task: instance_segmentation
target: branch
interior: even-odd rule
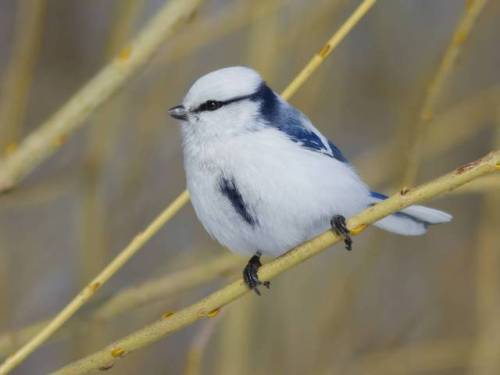
[[[81,374],[101,368],[108,368],[113,365],[116,360],[131,352],[151,344],[172,333],[190,325],[203,318],[214,316],[220,308],[239,298],[249,291],[241,279],[217,291],[200,301],[173,314],[166,314],[158,321],[126,337],[87,357],[66,366],[55,373],[59,375],[72,374]],[[437,196],[450,191],[481,176],[500,171],[500,150],[489,154],[478,160],[462,166],[448,174],[428,183],[407,191],[403,194],[399,193],[351,218],[348,222],[348,227],[354,235],[363,231],[366,227],[384,217],[411,205]],[[269,280],[315,255],[323,251],[341,239],[332,231],[328,231],[297,247],[284,255],[265,265],[259,271],[259,278],[264,281]]]
[[[286,87],[281,96],[286,100],[293,96],[296,92],[311,75],[341,42],[344,38],[369,10],[374,5],[376,0],[364,0],[339,29],[316,54],[312,57],[308,63],[291,83]]]
[[[136,73],[144,66],[167,38],[172,34],[176,27],[190,18],[202,0],[178,0],[168,2],[146,26],[131,43],[129,47],[124,48],[114,60],[104,68],[66,103],[63,107],[31,134],[20,144],[19,148],[0,162],[0,192],[10,189],[33,169],[59,149],[66,137],[80,127],[88,116],[115,93]]]

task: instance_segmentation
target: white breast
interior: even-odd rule
[[[221,243],[237,253],[250,255],[260,250],[264,255],[278,256],[295,246],[327,229],[332,215],[340,214],[349,217],[367,207],[369,190],[349,166],[325,155],[305,149],[289,140],[285,135],[273,128],[266,129],[233,137],[229,140],[198,144],[192,142],[185,144],[184,153],[188,187],[194,207],[198,217],[208,232]],[[256,225],[249,225],[234,208],[229,199],[220,192],[220,179],[222,174],[227,177],[232,177],[246,205],[257,221]]]

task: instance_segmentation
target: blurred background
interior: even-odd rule
[[[352,253],[336,246],[275,279],[260,299],[250,293],[210,319],[205,319],[121,360],[108,373],[133,374],[500,374],[500,184],[498,175],[480,180],[430,204],[454,214],[452,223],[433,228],[423,237],[400,237],[371,228],[356,239]],[[270,86],[280,93],[360,2],[352,0],[206,0],[188,23],[181,26],[162,46],[150,63],[67,139],[61,149],[0,200],[0,356],[4,358],[40,328],[40,323],[54,315],[185,187],[179,128],[165,111],[180,102],[194,79],[215,69],[233,65],[246,65],[258,69]],[[379,1],[291,100],[326,135],[339,146],[370,185],[388,193],[429,180],[500,147],[500,47],[500,2],[489,1],[463,40],[455,68],[449,71],[430,113],[424,113],[426,131],[418,131],[430,84],[462,18],[474,1],[385,1]],[[3,156],[15,151],[18,143],[59,108],[104,66],[164,4],[158,0],[65,1],[61,0],[1,0],[0,7],[0,148]],[[15,374],[43,374],[91,353],[149,323],[169,311],[177,311],[239,276],[244,259],[233,258],[205,233],[189,204],[146,245],[59,333],[15,370]],[[407,176],[408,156],[418,138],[422,142],[416,176]]]

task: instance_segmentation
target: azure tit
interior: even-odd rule
[[[247,67],[227,67],[202,76],[190,88],[181,105],[171,108],[169,112],[171,116],[181,121],[184,159],[188,190],[197,216],[209,234],[234,252],[251,257],[243,272],[244,282],[259,295],[258,285],[269,286],[269,282],[262,283],[257,276],[261,255],[276,257],[330,228],[343,237],[347,250],[351,249],[352,242],[346,224],[346,219],[387,198],[385,195],[371,191],[358,175],[339,149],[316,129],[309,119],[268,87],[257,72]],[[451,221],[451,216],[444,212],[414,204],[373,224],[385,230],[402,235],[422,235],[429,225]]]

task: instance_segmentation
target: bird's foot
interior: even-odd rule
[[[335,215],[331,220],[331,222],[332,230],[338,235],[343,238],[346,250],[350,251],[351,249],[352,251],[352,240],[350,234],[350,232],[346,225],[346,220],[344,216],[340,215]]]
[[[260,260],[261,253],[259,252],[250,259],[247,264],[243,271],[243,278],[245,283],[249,288],[251,290],[255,291],[256,294],[260,296],[261,294],[258,288],[259,285],[263,285],[269,289],[270,287],[270,282],[268,281],[261,282],[258,277],[257,273],[262,264]]]

